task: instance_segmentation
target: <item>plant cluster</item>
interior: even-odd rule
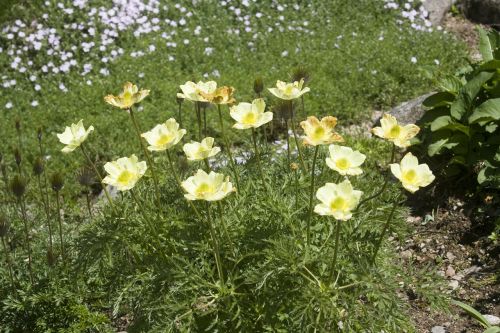
[[[82,119],[56,136],[64,146],[61,151],[66,154],[80,153],[87,163],[77,177],[83,187],[93,184],[96,176],[106,199],[100,208],[88,202],[88,223],[73,241],[67,236],[71,229],[64,225],[61,200],[65,177],[58,172],[47,178],[42,162],[34,165],[33,172],[38,177],[40,198],[46,212],[47,267],[32,252],[40,253],[40,242],[32,249],[33,240],[46,234],[35,235],[26,202],[26,178],[21,168],[21,152],[16,173],[7,184],[16,207],[6,213],[19,214],[24,227],[9,231],[3,221],[1,230],[8,277],[2,284],[2,292],[9,295],[4,304],[8,315],[0,320],[15,330],[43,331],[43,327],[50,327],[50,318],[20,324],[15,305],[46,285],[62,288],[53,279],[76,281],[75,289],[85,289],[85,305],[76,306],[69,290],[62,307],[75,322],[67,324],[56,318],[52,320],[66,327],[81,327],[81,331],[108,330],[108,322],[93,311],[98,305],[112,308],[112,318],[126,313],[132,317],[135,331],[297,331],[384,330],[388,331],[411,330],[411,325],[400,309],[402,303],[396,293],[401,283],[432,303],[439,303],[426,283],[416,283],[410,275],[403,279],[400,268],[380,255],[401,203],[402,193],[390,183],[390,172],[410,194],[429,185],[435,178],[428,167],[409,152],[397,163],[397,149],[407,147],[420,129],[415,125],[402,125],[387,113],[372,133],[392,143],[391,157],[383,171],[383,182],[372,190],[380,175],[372,171],[370,181],[362,178],[368,157],[353,146],[341,145],[347,138],[336,132],[337,117],[310,117],[299,123],[305,134],[301,137],[296,124],[299,111],[305,114],[304,95],[311,90],[300,73],[300,78],[290,83],[279,81],[267,91],[281,100],[280,110],[286,113],[287,156],[273,162],[267,160],[268,152],[262,140],[274,115],[262,100],[263,86],[258,80],[254,83],[256,98],[251,102],[235,102],[233,87],[219,87],[215,81],[186,82],[178,92],[179,115],[188,113],[182,106],[190,101],[196,120],[195,140],[185,141],[186,131],[173,117],[144,133],[134,108],[151,93],[130,83],[125,84],[121,93],[104,97],[107,103],[127,113],[141,149],[141,158],[134,154],[103,164],[104,174],[93,158],[88,142],[95,132],[93,126],[85,127]],[[225,106],[229,109],[234,131],[251,132],[252,159],[242,167],[237,165],[223,115]],[[221,145],[208,135],[207,104],[216,105]],[[51,211],[48,199],[49,183],[54,195],[57,213]],[[210,162],[223,154],[229,162],[227,168]],[[180,144],[189,165],[182,167],[181,155],[177,148]],[[16,240],[16,249],[6,245],[22,235],[25,241]],[[50,305],[60,294],[44,297]],[[58,236],[53,235],[54,214]],[[380,319],[381,311],[392,315]],[[40,154],[44,155],[40,134]],[[40,180],[49,178],[47,186]],[[45,267],[47,276],[40,278]],[[338,175],[332,182],[332,171]],[[19,259],[27,255],[26,263]]]
[[[422,121],[425,129],[422,138],[424,144],[430,157],[440,156],[444,167],[444,174],[449,177],[469,177],[476,174],[477,183],[485,187],[498,188],[500,184],[500,55],[500,34],[495,31],[486,32],[480,28],[480,49],[483,60],[472,64],[460,71],[457,75],[444,78],[440,83],[440,91],[429,97],[423,103],[428,109]]]

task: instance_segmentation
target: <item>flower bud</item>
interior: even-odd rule
[[[254,80],[254,82],[253,89],[256,94],[259,95],[263,92],[264,88],[264,86],[263,81],[261,77],[259,77]]]
[[[20,132],[21,130],[21,123],[19,118],[18,117],[15,121],[15,127],[17,132]]]
[[[50,181],[52,189],[56,192],[58,192],[63,188],[64,184],[64,178],[62,174],[58,172],[56,172],[50,177]]]
[[[0,213],[0,237],[5,237],[8,233],[10,226],[10,225],[9,221],[7,217],[4,213]]]
[[[310,79],[310,75],[306,67],[300,65],[293,70],[291,76],[292,82],[299,81],[303,79],[304,80],[304,84],[306,84],[308,83]]]
[[[77,173],[77,179],[80,185],[89,187],[93,185],[95,182],[94,172],[89,168],[87,167],[82,167]]]
[[[14,194],[16,197],[21,198],[24,194],[26,190],[26,180],[21,176],[17,174],[16,174],[11,181],[10,186],[11,190]]]
[[[34,162],[33,165],[33,173],[35,176],[39,176],[43,173],[44,169],[44,162],[42,158],[41,157],[37,157]]]
[[[176,94],[176,101],[178,104],[182,104],[184,100],[184,98],[180,97],[179,98],[179,94]],[[178,93],[182,94],[182,89],[181,91],[179,88]]]
[[[42,129],[40,126],[37,130],[37,138],[40,143],[42,140],[43,134]]]

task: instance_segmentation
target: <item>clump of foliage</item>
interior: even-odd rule
[[[449,177],[459,177],[475,175],[478,183],[482,186],[496,188],[500,187],[500,34],[493,30],[489,32],[480,29],[480,49],[483,60],[477,63],[473,63],[459,71],[457,75],[445,77],[439,84],[440,91],[426,99],[423,104],[429,108],[421,121],[425,130],[421,136],[429,157],[438,157],[443,165],[443,173]]]

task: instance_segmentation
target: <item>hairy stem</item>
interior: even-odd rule
[[[319,149],[319,145],[318,144],[315,148],[311,172],[311,183],[309,201],[309,210],[307,220],[306,238],[307,248],[309,248],[310,242],[310,229],[311,221],[313,210],[313,201],[314,197],[315,181],[315,169],[317,157]]]
[[[34,280],[33,276],[32,263],[32,254],[31,243],[29,233],[29,224],[26,212],[25,204],[23,199],[19,199],[19,204],[22,215],[25,232],[25,236],[26,244],[28,251],[28,266],[30,278],[31,283],[33,284]]]
[[[333,279],[335,272],[336,265],[338,254],[338,250],[340,238],[341,222],[342,221],[336,221],[336,234],[334,251],[333,258],[332,266],[331,271],[331,276],[330,278],[333,283]]]
[[[291,122],[292,130],[296,146],[297,146],[298,154],[302,169],[306,171],[307,173],[307,169],[304,160],[300,144],[298,138],[295,123],[295,119],[293,111],[293,101],[291,100],[290,99],[289,104],[291,118]]]
[[[258,167],[263,185],[266,191],[268,191],[267,186],[265,179],[264,173],[261,165],[260,154],[258,149],[256,135],[255,130],[252,126],[252,134],[254,149]]]
[[[231,150],[231,144],[229,140],[225,134],[223,119],[220,105],[218,103],[217,105],[219,118],[219,122],[221,131],[221,135],[223,139],[224,143],[231,166],[234,176],[236,184],[237,189],[239,189],[239,176],[236,168],[236,164],[233,157]]]
[[[383,227],[383,229],[379,239],[378,240],[375,246],[375,250],[374,252],[371,260],[372,264],[375,263],[375,260],[381,245],[386,234],[389,228],[389,226],[394,214],[400,198],[401,194],[399,194],[396,198],[394,202],[390,213]]]
[[[211,214],[210,203],[206,203],[207,214],[207,218],[209,226],[211,236],[212,240],[212,244],[215,258],[219,278],[222,284],[224,284],[224,275],[222,265],[217,238],[213,224]]]
[[[63,237],[63,233],[62,220],[60,210],[60,195],[59,191],[56,191],[56,201],[57,207],[56,205],[57,211],[58,222],[59,228],[59,235],[60,241],[61,255],[64,263],[66,263],[66,255],[65,250]]]
[[[5,240],[5,237],[1,237],[2,243],[6,258],[6,261],[8,266],[9,272],[9,276],[14,294],[17,294],[16,285],[14,279],[13,270],[13,266],[9,251]]]

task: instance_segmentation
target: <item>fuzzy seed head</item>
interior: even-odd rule
[[[52,189],[56,192],[58,192],[63,188],[64,184],[64,178],[62,174],[58,172],[56,173],[55,173],[50,177],[50,181]]]
[[[44,162],[42,158],[41,157],[37,157],[34,162],[33,165],[33,173],[35,176],[39,176],[43,173],[44,169]]]
[[[87,167],[82,167],[77,173],[77,179],[80,185],[88,187],[92,186],[95,182],[94,172],[89,168]]]
[[[12,178],[10,185],[10,188],[13,193],[17,198],[21,198],[25,193],[26,189],[26,180],[21,176],[17,174]]]

